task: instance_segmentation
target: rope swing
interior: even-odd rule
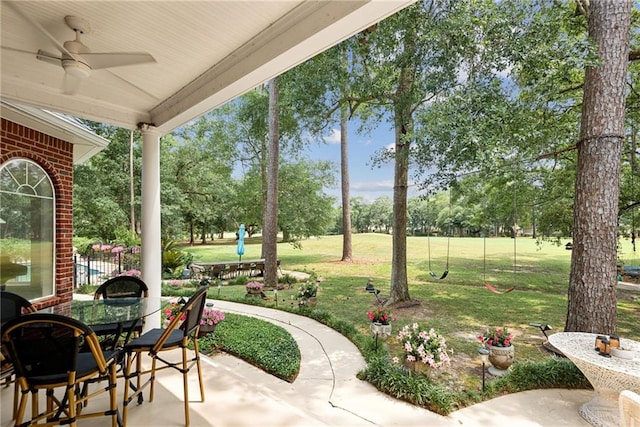
[[[439,276],[435,273],[433,271],[431,267],[431,260],[430,237],[430,233],[429,230],[427,236],[428,250],[428,262],[429,274],[433,280],[443,280],[448,276],[449,272],[449,260],[450,250],[451,228],[452,202],[451,199],[451,186],[449,189],[449,216],[448,221],[449,225],[448,228],[447,247],[446,264],[444,272]]]
[[[485,230],[484,235],[484,248],[483,271],[483,279],[485,286],[490,292],[501,295],[509,293],[515,290],[515,285],[503,291],[497,289],[491,284],[487,283],[486,276],[487,269],[486,266],[486,244],[487,234]],[[516,261],[517,253],[517,248],[516,244],[517,236],[516,224],[517,198],[516,186],[514,183],[514,193],[513,197],[514,203],[514,207],[513,226],[512,228],[514,245],[513,254],[514,282],[516,277],[517,271],[517,265]],[[486,225],[486,215],[485,217],[485,227]],[[486,212],[486,205],[485,207],[485,214]]]

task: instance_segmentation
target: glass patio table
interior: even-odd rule
[[[619,393],[624,390],[631,390],[640,394],[640,342],[621,338],[620,343],[623,348],[636,350],[636,355],[634,359],[625,359],[614,356],[608,357],[601,356],[595,349],[595,339],[599,334],[576,332],[561,332],[549,336],[549,342],[560,351],[576,365],[589,381],[594,388],[595,396],[579,408],[579,414],[592,425],[600,427],[619,426],[620,422],[618,406]]]
[[[158,297],[127,297],[123,298],[115,298],[83,300],[73,300],[37,311],[43,313],[53,313],[67,316],[80,321],[91,327],[110,325],[116,325],[126,334],[125,343],[129,340],[132,331],[137,322],[147,316],[160,310],[162,306],[163,300]]]

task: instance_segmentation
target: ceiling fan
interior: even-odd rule
[[[75,40],[65,41],[62,45],[47,32],[45,33],[54,43],[60,51],[60,55],[53,54],[42,50],[38,50],[37,55],[37,59],[62,66],[66,74],[75,77],[83,79],[91,76],[91,70],[111,68],[122,66],[154,62],[155,60],[151,54],[144,52],[122,52],[92,53],[90,49],[81,42],[81,35],[90,32],[89,24],[84,19],[73,16],[67,16],[64,18],[68,27],[75,32]]]
[[[147,52],[114,52],[94,53],[81,41],[81,36],[90,32],[89,22],[81,18],[73,16],[65,16],[64,20],[67,26],[75,32],[75,40],[69,40],[61,43],[46,29],[39,23],[11,2],[7,2],[7,5],[38,30],[60,51],[59,55],[41,50],[37,50],[36,59],[61,66],[65,72],[62,91],[66,94],[73,94],[78,89],[80,82],[88,78],[93,70],[106,69],[124,66],[156,62],[155,58]]]

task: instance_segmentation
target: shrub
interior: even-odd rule
[[[300,368],[300,351],[294,339],[284,328],[262,320],[230,313],[226,313],[225,321],[216,326],[216,332],[213,338],[216,347],[248,361],[275,376],[290,382],[296,378]]]
[[[517,363],[512,366],[509,376],[504,377],[504,383],[495,384],[503,387],[511,392],[518,392],[532,389],[555,388],[582,389],[591,388],[591,385],[579,369],[570,360],[557,357],[553,357],[541,362],[531,362]]]
[[[445,339],[432,328],[428,331],[420,329],[417,323],[410,325],[405,325],[398,334],[397,338],[402,344],[404,350],[403,361],[412,362],[419,362],[428,365],[432,368],[438,368],[450,364],[450,360],[447,352],[447,347]],[[399,363],[400,361],[396,356],[393,363]]]
[[[285,274],[278,277],[278,283],[285,284],[289,285],[290,286],[294,284],[298,281],[295,276],[292,275],[288,273]]]
[[[301,285],[298,292],[298,299],[305,300],[309,298],[316,297],[318,288],[317,284],[315,282],[307,281]]]
[[[228,279],[228,284],[231,285],[237,285],[242,286],[240,285],[245,285],[249,282],[249,278],[244,275],[240,275],[236,277],[229,280]]]
[[[452,394],[440,386],[430,381],[427,377],[410,375],[402,368],[389,362],[388,357],[374,357],[369,360],[367,367],[357,375],[359,379],[368,381],[381,390],[398,399],[404,400],[442,415],[447,415],[455,409],[455,400]]]

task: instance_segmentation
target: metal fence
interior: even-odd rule
[[[86,254],[74,254],[74,286],[79,287],[86,284],[93,285],[99,285],[107,279],[131,270],[139,269],[139,248],[124,248],[117,251],[91,251]]]

